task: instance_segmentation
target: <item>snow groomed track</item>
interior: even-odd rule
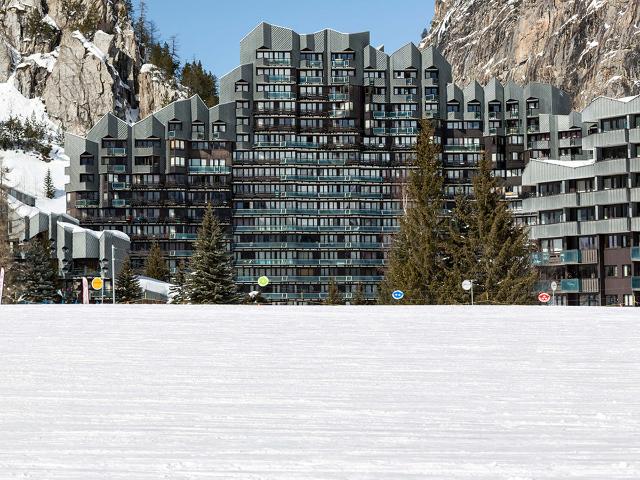
[[[640,479],[640,315],[636,309],[444,307],[439,308],[359,307],[0,306],[0,478],[68,480],[211,479],[493,479],[530,480],[575,479]]]

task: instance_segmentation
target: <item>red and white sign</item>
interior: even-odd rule
[[[540,292],[537,297],[540,302],[544,303],[548,303],[551,299],[551,295],[545,292]]]

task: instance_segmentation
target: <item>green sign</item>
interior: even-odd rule
[[[265,287],[269,284],[269,280],[268,277],[264,276],[262,276],[258,278],[258,285],[261,287]]]

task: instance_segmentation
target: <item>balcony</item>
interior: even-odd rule
[[[264,92],[265,96],[265,98],[270,99],[296,100],[296,95],[292,92]]]
[[[169,239],[174,240],[193,240],[197,239],[197,234],[193,233],[170,233],[169,235]]]
[[[331,77],[331,81],[332,83],[341,84],[348,84],[350,80],[350,78],[354,78],[353,77],[345,76],[333,76]]]
[[[330,118],[345,118],[350,116],[352,111],[348,110],[344,110],[336,109],[335,110],[331,110],[328,112]]]
[[[518,127],[510,127],[508,128],[507,129],[507,134],[512,135],[521,133],[521,129]]]
[[[560,148],[564,148],[577,147],[582,145],[582,140],[581,136],[576,138],[560,138],[558,142],[559,149]]]
[[[527,128],[527,133],[531,134],[532,133],[537,133],[541,130],[540,129],[539,125],[529,125]]]
[[[285,143],[285,147],[292,148],[318,148],[322,145],[320,143],[312,142],[296,142],[286,141],[288,142],[283,142]]]
[[[130,188],[130,184],[126,182],[113,182],[112,181],[111,186],[113,190],[126,190]]]
[[[323,82],[323,77],[317,76],[301,76],[299,82],[301,84],[322,84]]]
[[[580,279],[562,279],[560,282],[560,291],[567,293],[580,293]]]
[[[493,112],[489,112],[488,115],[489,119],[501,119],[502,117],[502,112],[498,112],[494,111]]]
[[[469,144],[465,145],[444,145],[444,152],[454,152],[458,151],[463,152],[477,152],[481,151],[482,147],[480,144]]]
[[[519,110],[508,110],[507,113],[508,118],[519,118],[520,114],[519,115]]]
[[[277,66],[291,66],[292,64],[291,59],[289,58],[278,58],[280,59],[272,58],[264,58],[263,61],[264,61],[264,65]]]
[[[640,278],[639,276],[635,276],[633,277],[632,278],[632,290],[635,291],[640,291]]]
[[[439,111],[437,110],[426,110],[424,113],[424,117],[427,118],[438,118],[439,116]]]
[[[550,147],[550,141],[548,140],[539,140],[535,141],[529,141],[527,145],[528,149],[549,149]]]
[[[412,94],[408,95],[407,94],[404,98],[406,102],[418,102],[419,98],[418,95]]]
[[[351,64],[350,60],[342,59],[335,59],[331,61],[331,66],[334,68],[354,68]]]
[[[581,262],[581,250],[565,250],[560,252],[537,252],[532,255],[532,261],[533,265],[538,266],[558,265],[577,264]]]
[[[534,117],[540,114],[540,109],[538,108],[527,108],[526,113],[528,118],[529,117]]]
[[[170,250],[169,252],[169,256],[174,257],[188,257],[192,256],[193,252],[192,250]]]
[[[393,81],[394,84],[406,85],[410,86],[417,85],[417,79],[415,78],[394,78]]]
[[[419,130],[415,127],[405,127],[403,128],[390,128],[388,132],[392,135],[417,135]]]
[[[593,134],[583,137],[582,142],[583,149],[590,150],[597,148],[617,146],[622,146],[627,144],[628,140],[628,131],[624,129],[620,129]]]
[[[373,135],[387,135],[389,130],[390,129],[380,127],[376,127],[374,128],[373,129]]]
[[[439,100],[439,95],[433,94],[429,94],[424,96],[426,102],[431,102],[429,103],[438,102]]]
[[[99,206],[99,204],[98,200],[82,199],[80,199],[76,201],[75,206],[77,208],[95,208]]]
[[[640,263],[640,247],[632,247],[631,252],[631,260],[634,261],[639,261]]]
[[[115,157],[119,157],[126,156],[127,152],[126,148],[118,147],[120,148],[104,148],[103,151],[104,152],[103,156]]]
[[[130,206],[129,201],[130,200],[124,199],[113,199],[112,202],[112,207],[117,208],[125,208]]]
[[[231,174],[231,167],[221,166],[188,166],[188,174]]]
[[[345,93],[330,93],[327,98],[331,101],[345,101],[349,99],[349,95]]]
[[[323,61],[321,60],[301,60],[300,64],[300,68],[307,68],[322,69],[323,67]]]
[[[108,168],[108,172],[113,173],[126,173],[126,165],[109,165]]]
[[[295,82],[295,77],[287,75],[266,75],[266,81],[272,83],[291,83]]]

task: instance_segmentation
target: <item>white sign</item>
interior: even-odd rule
[[[552,281],[550,285],[553,292],[554,291],[555,293],[556,289],[557,291],[558,285],[556,281]]]
[[[396,290],[392,292],[392,298],[396,300],[401,300],[404,296],[404,292],[400,290]]]
[[[462,282],[462,286],[463,290],[467,291],[471,290],[472,286],[472,282],[469,280],[465,280]]]
[[[88,304],[90,303],[89,298],[89,285],[88,281],[86,277],[83,277],[82,280],[83,303],[84,304]]]

